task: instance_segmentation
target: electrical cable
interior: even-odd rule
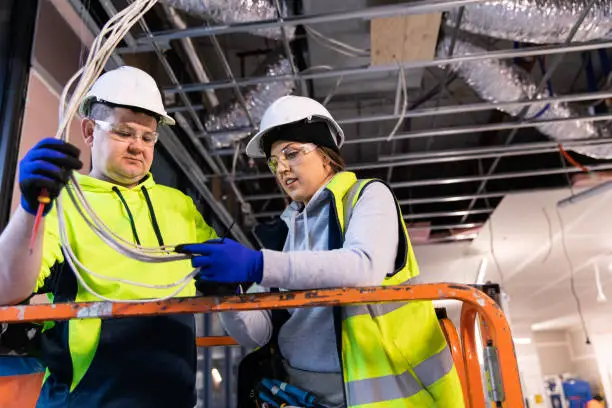
[[[370,51],[365,49],[355,47],[348,44],[332,38],[326,36],[321,33],[315,29],[306,25],[305,28],[306,32],[317,42],[323,46],[344,55],[354,57],[370,57]]]
[[[492,257],[497,269],[500,276],[500,286],[503,288],[505,284],[505,277],[497,258],[495,251],[494,244],[494,237],[493,232],[492,217],[489,217],[488,223],[489,235],[489,240],[490,250]]]
[[[579,296],[577,294],[575,287],[575,280],[574,269],[573,264],[569,255],[565,239],[564,229],[564,225],[562,219],[558,206],[555,206],[557,215],[560,225],[560,230],[562,246],[564,255],[570,269],[570,287],[572,295],[574,298],[576,303],[577,309],[581,323],[586,339],[586,344],[591,344],[585,320],[583,315],[582,308]]]
[[[134,24],[156,4],[158,0],[136,0],[109,19],[93,42],[84,65],[68,81],[61,94],[59,104],[59,125],[55,137],[68,143],[69,139],[68,128],[76,115],[81,101],[102,72],[117,45],[129,31]],[[90,270],[81,263],[72,249],[68,233],[68,225],[65,216],[65,209],[62,194],[56,201],[60,236],[60,242],[66,260],[71,267],[76,277],[85,290],[95,297],[108,301],[135,302],[153,302],[168,299],[177,295],[190,283],[199,270],[195,269],[180,279],[172,283],[154,285],[120,278],[105,276]],[[174,254],[174,246],[146,247],[132,243],[116,234],[103,222],[90,205],[85,194],[74,175],[71,175],[66,191],[77,211],[91,230],[107,245],[123,255],[139,261],[156,263],[182,261],[190,258],[183,254]],[[174,292],[166,296],[150,299],[127,300],[123,299],[113,299],[97,292],[86,282],[83,273],[105,280],[141,287],[159,289],[177,288]]]
[[[590,170],[573,158],[571,157],[563,147],[561,143],[558,144],[558,145],[561,155],[571,164],[575,167],[580,169],[584,172],[587,173],[591,173]]]
[[[402,87],[403,99],[402,111],[394,127],[388,136],[386,140],[388,143],[393,138],[399,129],[405,117],[408,107],[408,98],[406,81],[405,72],[403,65],[400,65],[400,73],[399,73],[401,80]]]
[[[588,332],[582,310],[580,299],[577,294],[575,288],[575,284],[574,267],[568,252],[565,240],[564,226],[558,204],[555,209],[559,221],[560,227],[561,241],[564,255],[570,269],[570,288],[576,304],[578,313],[586,340],[586,344],[591,344]],[[574,195],[574,190],[568,171],[565,175],[571,195]],[[567,167],[560,150],[560,158],[563,168],[566,169]]]
[[[548,230],[549,238],[549,243],[548,250],[541,262],[543,264],[546,262],[552,252],[553,244],[553,235],[552,224],[549,216],[547,212],[545,207],[542,207],[542,210],[547,221]]]

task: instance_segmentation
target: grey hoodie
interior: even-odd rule
[[[328,250],[329,208],[332,194],[322,187],[301,211],[298,204],[292,203],[280,217],[286,222],[289,229],[283,252],[263,250],[264,266],[262,284],[251,291],[265,291],[272,287],[295,290],[342,287],[355,287],[380,285],[387,274],[393,272],[398,243],[398,226],[395,201],[390,190],[383,183],[371,183],[365,189],[355,207],[346,232],[343,248],[336,250]],[[291,317],[279,331],[279,346],[288,366],[293,383],[320,394],[330,402],[342,395],[340,369],[336,345],[332,311],[332,307],[313,307],[315,308],[290,309]],[[228,312],[221,314],[221,321],[228,333],[247,349],[265,345],[270,339],[272,331],[270,311],[249,311],[245,312]],[[332,380],[329,375],[320,376],[326,380],[316,383],[308,372],[336,374]],[[332,396],[329,387],[330,381],[339,383],[338,395]]]

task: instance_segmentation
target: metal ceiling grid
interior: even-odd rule
[[[388,178],[404,210],[405,219],[412,224],[410,230],[428,229],[438,234],[439,241],[474,238],[469,234],[454,235],[453,231],[477,229],[485,222],[503,196],[516,191],[567,185],[566,175],[582,171],[576,167],[568,167],[558,155],[558,142],[552,141],[535,130],[537,126],[568,123],[604,123],[612,120],[612,113],[580,114],[567,118],[525,119],[533,104],[598,101],[612,97],[612,90],[602,89],[595,92],[573,92],[536,99],[532,98],[482,102],[450,92],[451,71],[447,70],[429,87],[416,95],[427,97],[404,114],[404,128],[394,135],[392,151],[386,136],[377,136],[385,126],[403,117],[399,111],[389,112],[382,103],[378,112],[370,114],[337,115],[342,126],[372,126],[376,131],[369,135],[347,134],[346,149],[350,168],[362,176]],[[230,89],[249,120],[249,127],[222,130],[226,134],[252,132],[257,125],[249,110],[243,89],[249,86],[294,81],[298,93],[309,94],[307,82],[354,77],[366,82],[372,75],[385,73],[399,76],[402,70],[453,67],[464,62],[480,62],[494,60],[525,60],[538,57],[553,56],[554,60],[539,80],[534,95],[544,88],[551,77],[569,82],[570,72],[556,72],[565,56],[612,48],[612,41],[572,42],[595,0],[590,0],[561,44],[537,45],[491,50],[482,53],[454,56],[452,52],[429,61],[413,61],[394,66],[355,66],[310,72],[294,63],[295,54],[285,29],[291,27],[439,11],[460,10],[444,29],[449,30],[452,45],[460,32],[464,6],[483,3],[483,0],[450,0],[420,1],[311,15],[283,16],[281,2],[273,0],[277,18],[273,20],[198,26],[167,30],[167,25],[156,31],[141,23],[142,32],[133,34],[119,54],[154,52],[171,80],[171,85],[163,88],[167,95],[179,95],[181,104],[169,107],[213,172],[206,175],[220,177],[229,183],[243,210],[260,221],[277,215],[287,202],[278,186],[262,164],[245,161],[234,149],[212,149],[208,140],[209,133],[201,120],[208,110],[206,104],[195,101],[194,93]],[[271,28],[281,28],[281,47],[291,63],[291,73],[277,76],[238,76],[216,36],[243,34]],[[226,78],[212,78],[206,83],[180,83],[165,55],[175,46],[174,41],[187,38],[209,38]],[[418,122],[442,117],[450,119],[468,114],[489,115],[483,122],[466,125],[429,127],[433,122]],[[574,140],[563,143],[566,148],[610,144],[611,138],[601,135],[597,138]],[[579,158],[591,171],[610,170],[612,165],[585,157]],[[431,149],[434,140],[455,140],[461,148]],[[398,104],[399,93],[372,95]],[[519,114],[512,118],[496,110],[520,108]],[[421,107],[430,103],[437,95],[436,105]],[[342,90],[338,89],[334,96],[342,98]],[[427,149],[414,148],[427,143]],[[329,109],[335,113],[333,99]],[[497,132],[511,130],[506,136]],[[189,120],[181,115],[187,112]]]

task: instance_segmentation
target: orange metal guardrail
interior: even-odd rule
[[[465,382],[466,406],[472,408],[485,408],[483,388],[476,348],[475,324],[478,315],[483,319],[491,345],[496,347],[499,353],[500,376],[505,397],[501,407],[522,408],[524,404],[510,328],[502,311],[494,301],[479,290],[461,284],[422,284],[399,286],[315,290],[273,293],[249,294],[239,296],[175,298],[164,301],[131,303],[96,302],[66,303],[0,307],[0,322],[9,323],[60,320],[79,318],[106,318],[184,313],[209,313],[213,312],[344,305],[357,303],[396,302],[406,301],[452,299],[463,302],[460,330],[465,364]],[[199,340],[202,346],[220,345],[213,343],[221,338],[210,340]]]

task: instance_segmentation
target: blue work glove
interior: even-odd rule
[[[62,188],[66,185],[72,171],[81,169],[83,165],[79,158],[80,150],[73,145],[54,138],[46,138],[37,143],[25,156],[19,163],[19,184],[21,192],[21,205],[29,214],[36,215],[38,204],[38,198],[43,188],[47,190],[51,203],[45,206],[44,215],[51,210],[53,201],[59,194]]]
[[[198,244],[186,244],[175,247],[176,252],[193,255],[191,260],[193,268],[200,268],[200,272],[196,275],[195,279],[209,282],[230,283],[260,283],[263,276],[263,256],[262,252],[248,248],[237,242],[230,239],[217,239]]]

